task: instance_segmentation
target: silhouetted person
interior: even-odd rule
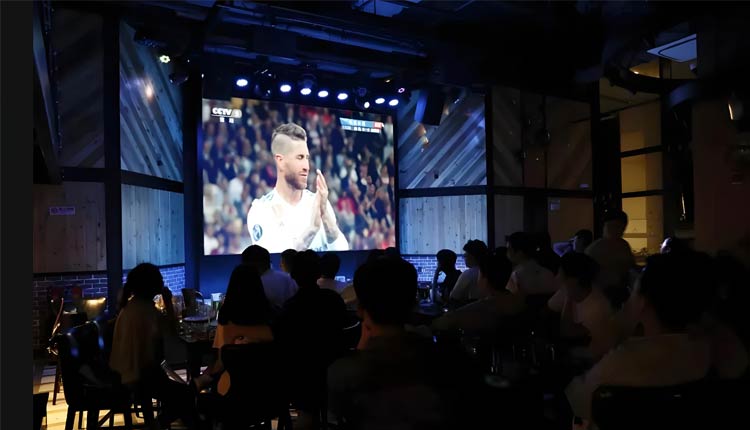
[[[291,272],[291,265],[295,255],[297,254],[297,251],[293,249],[287,249],[281,253],[280,262],[280,269],[287,274]]]
[[[630,270],[636,267],[630,244],[622,238],[628,223],[627,214],[620,210],[609,210],[604,217],[603,237],[595,241],[586,249],[585,253],[594,259],[600,266],[599,277],[598,281],[604,289],[627,283]]]
[[[347,429],[436,429],[481,428],[478,422],[480,415],[485,409],[480,402],[483,397],[481,376],[472,372],[472,367],[459,351],[442,350],[431,340],[406,331],[404,326],[414,306],[417,289],[417,271],[412,265],[401,259],[385,257],[365,264],[355,272],[354,284],[359,300],[358,312],[362,320],[362,336],[355,353],[334,363],[328,370],[329,409]]]
[[[242,262],[255,268],[261,276],[266,296],[271,305],[275,311],[279,311],[285,302],[296,294],[298,287],[294,280],[286,273],[271,268],[271,261],[269,252],[263,247],[256,245],[251,245],[244,250],[242,254]]]
[[[589,230],[585,229],[581,229],[570,239],[564,242],[558,242],[553,245],[553,249],[556,254],[562,257],[566,252],[573,252],[584,253],[587,247],[593,243],[593,233]]]
[[[170,380],[161,366],[164,355],[164,337],[175,329],[175,320],[170,290],[165,287],[161,273],[155,265],[143,262],[129,272],[124,286],[121,307],[115,324],[110,362],[110,367],[119,374],[123,384],[129,387],[139,401],[151,403],[153,398],[159,399],[163,406],[158,421],[162,429],[178,418],[190,429],[198,428],[199,422],[193,394],[188,386]],[[158,293],[162,295],[167,313],[166,317],[157,310],[153,299]]]
[[[334,253],[325,253],[320,260],[321,277],[317,281],[319,287],[322,288],[332,290],[339,294],[341,294],[344,289],[347,285],[347,283],[334,280],[340,268],[340,258]]]
[[[557,289],[557,284],[554,279],[554,274],[549,270],[540,265],[534,258],[535,252],[535,243],[533,238],[530,234],[523,232],[516,232],[507,237],[507,257],[513,263],[514,268],[506,288],[513,293],[520,293],[524,295],[547,294],[553,294]]]
[[[566,395],[576,416],[583,418],[585,426],[591,419],[592,393],[601,385],[632,386],[666,386],[677,385],[704,379],[711,367],[711,346],[705,337],[688,334],[688,326],[698,322],[707,306],[707,289],[702,283],[700,260],[693,255],[679,254],[659,254],[650,257],[644,270],[637,282],[625,309],[642,328],[643,336],[633,337],[625,341],[605,355],[598,363],[583,376],[575,378],[566,389]]]
[[[489,252],[486,244],[480,240],[470,240],[463,246],[466,266],[469,268],[461,274],[449,296],[451,301],[457,303],[467,303],[487,296],[487,292],[479,288],[478,281],[479,273],[478,262]]]
[[[343,339],[343,329],[347,321],[344,301],[336,292],[320,288],[317,284],[320,274],[320,259],[314,251],[308,250],[299,253],[295,256],[291,275],[300,287],[297,294],[286,302],[276,322],[272,325],[274,338],[279,341],[288,362],[288,384],[292,402],[300,412],[300,422],[296,423],[296,427],[305,428],[316,423],[319,416],[318,412],[325,395],[325,373],[328,366],[344,352]]]
[[[457,255],[452,250],[444,249],[438,252],[436,256],[437,260],[437,265],[432,284],[434,289],[439,292],[441,300],[445,303],[449,302],[449,297],[461,273],[461,271],[456,268]],[[442,282],[438,282],[439,276],[442,273],[446,276]]]
[[[552,247],[551,238],[548,232],[543,232],[534,235],[536,243],[536,253],[535,258],[543,268],[544,267],[554,274],[556,274],[560,263],[560,257],[553,251]]]
[[[502,317],[517,315],[521,313],[525,307],[524,299],[521,295],[509,293],[505,288],[512,271],[512,265],[504,253],[486,254],[479,262],[479,277],[478,282],[480,287],[487,292],[488,296],[449,312],[433,321],[431,327],[433,331],[453,331],[461,329],[466,332],[488,333],[497,328],[500,323]]]

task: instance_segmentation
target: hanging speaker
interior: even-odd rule
[[[417,102],[414,116],[414,120],[420,123],[430,125],[438,126],[440,123],[446,98],[446,95],[441,88],[432,87],[420,90]]]

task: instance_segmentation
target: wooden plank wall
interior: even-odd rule
[[[164,265],[184,263],[184,232],[183,227],[184,217],[183,194],[122,184],[122,198],[123,270],[131,269],[141,262],[149,262],[156,265]]]
[[[183,144],[182,127],[182,99],[179,87],[170,83],[168,76],[172,69],[172,64],[160,64],[155,50],[137,44],[133,41],[134,31],[128,24],[120,23],[120,119],[121,169],[182,182],[182,148]]]
[[[106,270],[106,224],[104,204],[104,185],[99,183],[65,182],[60,185],[34,185],[33,190],[34,225],[33,238],[34,255],[33,264],[34,273],[46,273],[92,271]],[[50,215],[49,206],[75,206],[75,215]]]
[[[51,48],[58,53],[55,58],[57,69],[54,75],[58,92],[56,96],[60,118],[61,148],[55,148],[58,152],[58,161],[61,166],[74,167],[104,167],[103,122],[103,77],[102,20],[100,16],[56,7],[53,13],[51,36]]]
[[[470,196],[457,196],[414,198],[400,199],[400,214],[401,220],[400,241],[401,253],[406,254],[434,254],[439,250],[445,248],[460,253],[465,243],[471,239],[479,239],[487,242],[487,214],[486,195],[472,195]]]
[[[398,126],[399,188],[404,189],[413,189],[481,185],[486,184],[486,137],[484,113],[484,95],[470,93],[464,89],[457,97],[449,96],[446,100],[446,112],[439,126],[424,126],[413,120],[419,93],[413,94],[409,104],[400,112]],[[421,137],[426,132],[430,144],[424,146]]]

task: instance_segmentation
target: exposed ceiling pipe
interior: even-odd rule
[[[327,41],[370,49],[388,53],[398,53],[425,58],[427,54],[421,50],[397,45],[353,35],[344,30],[323,30],[309,26],[272,22],[264,15],[244,10],[240,10],[231,8],[223,18],[223,22],[241,25],[252,25],[292,32],[300,35]],[[243,15],[241,16],[232,16],[236,13]]]

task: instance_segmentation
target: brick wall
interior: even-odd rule
[[[51,315],[49,304],[50,289],[56,287],[63,287],[66,300],[71,298],[71,288],[78,285],[82,288],[84,298],[107,297],[107,279],[106,272],[89,272],[87,273],[53,274],[37,274],[32,277],[32,326],[33,346],[36,351],[45,348],[54,315]]]
[[[108,293],[107,278],[106,271],[95,272],[56,274],[34,274],[32,281],[32,337],[33,347],[35,351],[43,350],[46,346],[46,341],[52,324],[49,306],[49,299],[50,289],[54,287],[64,287],[66,300],[71,298],[71,290],[73,286],[82,286],[83,298],[89,298],[106,297]],[[173,295],[181,295],[181,290],[185,284],[185,274],[184,265],[174,265],[160,268],[166,286],[172,291]],[[123,283],[127,275],[127,271],[123,277]]]
[[[404,255],[403,258],[407,261],[414,265],[418,273],[418,281],[423,282],[431,282],[437,266],[437,260],[435,255]],[[464,271],[466,267],[463,255],[458,255],[456,266],[459,270]]]

